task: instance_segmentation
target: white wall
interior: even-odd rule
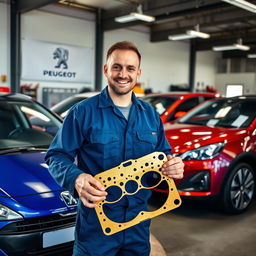
[[[30,12],[23,14],[21,18],[21,34],[23,39],[30,39],[43,41],[63,44],[87,47],[92,48],[94,53],[95,45],[95,28],[94,21],[87,20],[78,18],[69,17],[61,15],[50,13],[43,11],[34,10]],[[21,81],[21,85],[24,84],[34,84],[39,82],[41,87],[67,87],[76,88],[89,87],[94,88],[94,75],[95,57],[93,53],[92,60],[92,69],[91,73],[92,83],[88,84],[83,83],[71,83],[73,84],[56,82],[36,81]]]
[[[105,62],[105,57],[108,49],[114,42],[127,40],[131,41],[137,45],[142,56],[141,69],[142,67],[142,74],[140,80],[144,88],[152,88],[154,92],[159,92],[157,91],[167,92],[170,84],[188,84],[188,75],[189,69],[188,65],[189,61],[189,44],[181,41],[177,42],[167,41],[169,42],[150,43],[150,34],[147,32],[140,32],[129,29],[118,29],[120,30],[110,31],[104,33],[104,64]],[[103,85],[106,85],[106,81],[103,77]]]
[[[10,87],[10,38],[9,33],[10,29],[10,25],[9,18],[10,20],[9,11],[9,5],[6,4],[8,3],[1,3],[0,1],[0,76],[2,75],[6,75],[7,77],[7,82],[1,82],[1,78],[0,81],[0,86],[6,86]]]
[[[231,84],[239,84],[244,85],[244,94],[256,94],[256,74],[254,73],[230,73],[226,74],[216,74],[216,88],[221,94],[225,95],[226,91],[226,85]]]
[[[199,83],[199,90],[201,89],[205,89],[206,86],[212,86],[217,89],[216,86],[216,76],[217,58],[220,58],[221,53],[217,53],[212,51],[198,51],[196,57],[196,62],[195,83],[195,90],[198,89],[197,86]]]

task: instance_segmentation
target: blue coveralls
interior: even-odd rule
[[[78,175],[85,172],[94,175],[119,165],[120,163],[129,159],[135,159],[156,151],[160,151],[169,154],[171,149],[165,137],[162,123],[158,114],[150,105],[132,95],[132,104],[128,122],[117,107],[113,103],[109,95],[106,87],[100,94],[85,100],[77,104],[70,110],[52,143],[46,155],[46,161],[49,166],[49,171],[59,184],[75,195],[74,183]],[[104,235],[102,231],[94,209],[86,208],[79,199],[73,256],[112,256],[116,255],[125,256],[147,256],[150,254],[149,233],[149,221],[145,221],[139,224],[125,230],[109,236]],[[119,202],[104,208],[105,214],[112,220],[119,222],[125,222],[130,220],[137,216],[138,212],[142,210],[147,210],[147,200],[151,194],[150,189],[144,189],[132,196],[125,196]],[[73,162],[77,156],[77,165]]]

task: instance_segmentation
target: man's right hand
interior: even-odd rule
[[[88,174],[83,173],[78,176],[75,182],[75,189],[76,189],[81,200],[86,207],[93,208],[97,207],[97,204],[96,204],[92,202],[102,201],[106,199],[107,193],[101,183],[92,176]]]

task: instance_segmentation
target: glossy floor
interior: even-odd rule
[[[167,256],[247,256],[256,256],[256,203],[254,200],[253,204],[248,211],[240,215],[228,215],[218,210],[215,204],[206,204],[198,201],[190,202],[185,201],[180,208],[152,219],[151,231],[159,242],[160,242],[166,252]],[[152,205],[156,208],[159,195],[154,195]]]

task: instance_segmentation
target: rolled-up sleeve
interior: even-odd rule
[[[76,192],[74,188],[74,184],[77,177],[84,172],[78,168],[74,161],[78,151],[82,144],[84,140],[84,136],[81,127],[80,120],[78,120],[76,113],[78,109],[73,108],[66,117],[63,123],[51,144],[45,156],[45,160],[49,167],[49,171],[50,173],[59,185],[68,190],[76,197]]]

